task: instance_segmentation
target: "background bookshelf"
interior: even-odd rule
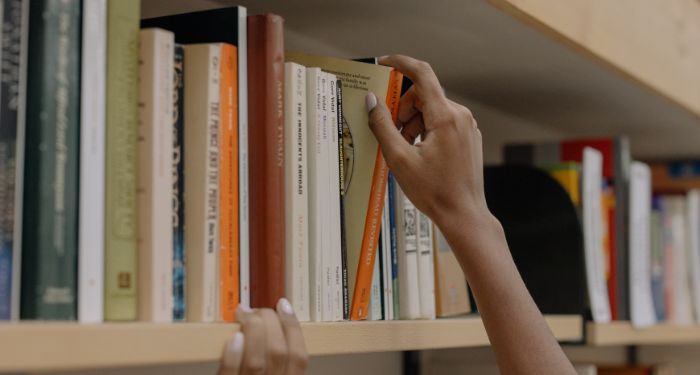
[[[194,323],[174,324],[114,323],[94,325],[80,325],[72,323],[23,323],[0,326],[0,371],[47,371],[118,367],[197,363],[218,361],[225,343],[239,327],[234,324],[204,324]],[[313,356],[323,355],[486,346],[489,342],[481,319],[474,317],[426,321],[393,321],[325,323],[305,323],[303,328],[309,354]],[[559,341],[574,342],[582,340],[583,324],[580,316],[547,316],[547,322]]]
[[[628,322],[613,322],[605,324],[599,324],[590,322],[586,324],[586,343],[591,346],[650,345],[669,345],[692,344],[700,344],[700,326],[694,325],[685,326],[681,325],[671,325],[665,324],[639,329],[635,328]]]

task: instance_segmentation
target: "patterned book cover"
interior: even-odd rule
[[[174,91],[173,102],[173,177],[173,293],[174,300],[173,313],[173,321],[184,321],[186,317],[186,298],[185,289],[186,267],[184,230],[185,222],[184,209],[185,211],[184,190],[184,120],[183,114],[184,108],[184,47],[176,44],[174,52],[174,66],[173,87]]]

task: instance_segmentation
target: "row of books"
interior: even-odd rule
[[[3,27],[0,162],[0,319],[58,319],[94,322],[122,320],[167,321],[233,321],[238,304],[270,308],[283,296],[290,298],[301,320],[326,321],[375,319],[426,318],[469,311],[464,275],[447,245],[427,217],[417,211],[392,180],[367,123],[365,96],[371,90],[396,112],[402,84],[401,74],[370,61],[352,61],[284,52],[282,18],[274,15],[248,16],[241,6],[140,21],[138,0],[11,0],[3,2]]]
[[[579,212],[583,236],[583,250],[587,295],[592,319],[598,323],[613,320],[630,320],[637,328],[664,322],[676,324],[689,324],[700,321],[700,189],[700,164],[693,161],[682,161],[645,163],[631,160],[628,140],[624,137],[611,138],[581,139],[549,143],[507,145],[504,150],[504,162],[509,165],[529,165],[543,169],[560,183]]]

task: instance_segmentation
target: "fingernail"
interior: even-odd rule
[[[293,315],[294,311],[292,306],[290,302],[285,298],[281,298],[278,302],[277,307],[277,311],[289,315]]]
[[[240,332],[236,332],[233,337],[228,341],[226,350],[228,354],[224,356],[225,365],[233,368],[237,368],[240,364],[243,352],[244,344],[244,335]]]
[[[249,307],[246,305],[240,304],[238,307],[238,312],[241,312],[246,314],[251,313],[254,311]]]
[[[377,103],[377,99],[374,93],[370,92],[366,95],[366,103],[367,111],[370,112],[376,107]]]

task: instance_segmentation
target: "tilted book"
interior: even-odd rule
[[[138,70],[140,0],[108,0],[107,20],[107,76],[105,194],[105,295],[104,316],[105,320],[135,320],[137,316],[137,199],[136,195],[137,181],[137,157],[139,81]]]
[[[187,256],[187,321],[204,322],[212,322],[218,319],[219,263],[219,149],[220,67],[222,44],[197,44],[185,46],[185,173],[185,207],[185,219],[187,224],[185,236]]]
[[[164,322],[172,321],[173,297],[172,292],[172,252],[173,244],[172,217],[166,213],[171,212],[173,176],[172,172],[173,134],[172,128],[173,94],[174,33],[162,29],[153,28],[141,30],[139,63],[140,67],[140,92],[138,156],[139,160],[137,185],[138,217],[138,274],[139,282],[138,303],[139,321]]]
[[[0,205],[2,212],[0,212],[0,320],[19,320],[20,300],[20,291],[22,219],[22,196],[24,175],[26,74],[27,63],[28,27],[29,0],[6,0],[0,7],[0,18],[2,22],[1,73],[0,86]]]
[[[80,117],[80,24],[81,4],[80,0],[54,1],[31,1],[30,8],[30,24],[26,134],[26,158],[23,223],[21,319],[76,320],[77,287],[76,283],[78,240],[78,157]]]
[[[381,154],[376,140],[368,127],[368,116],[365,103],[366,94],[371,91],[379,98],[386,98],[388,106],[395,114],[398,107],[401,80],[400,75],[388,67],[334,58],[314,56],[296,53],[286,53],[287,60],[310,66],[317,66],[335,75],[342,82],[343,114],[347,127],[343,137],[345,164],[345,181],[344,212],[348,261],[349,294],[352,298],[350,319],[361,320],[366,318],[370,295],[371,282],[380,228],[380,224],[386,186],[388,169]]]
[[[90,94],[81,96],[80,166],[79,225],[78,285],[78,317],[81,323],[98,323],[103,321],[104,313],[104,235],[105,213],[104,209],[105,153],[106,110],[107,10],[107,0],[83,0],[83,20],[81,74],[81,92]]]
[[[285,213],[286,217],[285,230],[286,295],[294,307],[297,318],[301,321],[310,321],[309,250],[308,181],[307,144],[307,99],[306,86],[307,72],[304,66],[293,63],[285,63],[285,154]]]

